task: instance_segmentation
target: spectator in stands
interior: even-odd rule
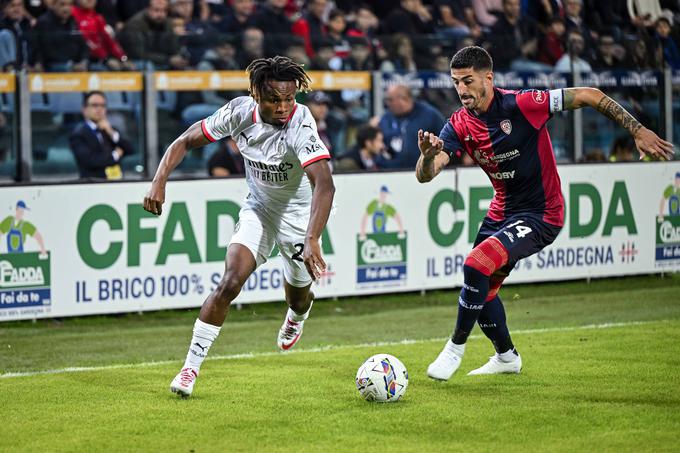
[[[381,63],[380,70],[384,72],[407,71],[417,71],[417,66],[414,57],[414,52],[411,40],[406,34],[399,33],[392,36],[388,46],[387,59]]]
[[[561,19],[565,19],[565,0],[529,0],[525,2],[523,0],[523,14],[533,19],[537,24],[538,28],[544,32],[543,28],[549,25],[551,19],[556,17]]]
[[[656,21],[662,14],[661,6],[658,0],[628,0],[627,3],[629,16],[633,25],[638,28],[649,28],[653,27]]]
[[[189,59],[189,65],[193,67],[197,65],[202,58],[204,54],[215,41],[217,36],[217,32],[209,22],[201,20],[194,15],[194,0],[170,0],[170,5],[171,16],[182,18],[184,22],[184,35],[178,35],[181,46],[187,50]]]
[[[234,97],[241,95],[247,95],[247,92],[240,93],[212,90],[203,90],[199,93],[193,92],[189,92],[189,96],[179,97],[177,102],[180,104],[182,122],[187,127],[209,116],[225,104]],[[219,35],[217,39],[215,47],[205,52],[203,60],[198,65],[197,69],[201,71],[211,71],[236,70],[240,67],[238,63],[235,59],[236,50],[231,35]],[[200,96],[200,100],[195,96]]]
[[[592,70],[591,65],[581,57],[583,55],[585,44],[585,40],[579,31],[573,28],[567,35],[567,51],[556,64],[554,70],[561,72],[572,72],[572,65],[574,71],[581,72],[591,72]]]
[[[254,18],[255,4],[254,0],[230,0],[231,7],[229,10],[216,27],[220,32],[239,35],[246,30],[246,29],[255,25]]]
[[[628,56],[626,65],[629,69],[646,70],[655,69],[657,65],[654,59],[654,52],[650,50],[652,47],[642,35],[627,44],[629,49],[626,53]]]
[[[22,0],[0,0],[0,63],[3,71],[17,70],[24,68],[28,68],[29,64],[32,60],[31,48],[30,44],[31,38],[31,24],[24,8]]]
[[[116,33],[121,30],[124,24],[120,18],[117,9],[116,0],[98,0],[95,9],[95,11],[103,17],[109,26],[112,33]]]
[[[581,162],[586,163],[602,163],[607,162],[607,158],[601,149],[594,149],[583,156]]]
[[[567,35],[571,30],[578,30],[585,41],[584,58],[589,61],[593,61],[596,56],[596,41],[598,37],[598,34],[590,29],[586,24],[583,18],[583,0],[566,0],[564,9],[565,13],[565,23],[567,31]]]
[[[334,164],[334,170],[337,172],[362,170],[371,171],[377,171],[380,167],[380,162],[385,159],[382,155],[385,150],[383,135],[379,128],[367,124],[359,128],[357,132],[356,145],[347,152],[339,157]]]
[[[147,8],[149,4],[149,0],[116,0],[116,6],[117,12],[121,22],[123,22],[123,28],[124,24],[137,14]],[[122,28],[117,28],[119,32]]]
[[[213,152],[208,161],[208,174],[213,177],[225,177],[235,175],[240,175],[245,174],[245,170],[243,158],[235,141],[230,137],[218,142],[217,149]]]
[[[264,57],[265,52],[264,39],[264,33],[259,29],[254,27],[250,27],[243,32],[240,38],[240,47],[237,52],[236,56],[236,60],[241,68],[246,68],[253,60]]]
[[[331,104],[331,99],[324,91],[313,91],[306,97],[305,104],[309,109],[316,123],[318,134],[322,141],[326,146],[332,156],[333,156],[335,151],[330,134],[330,128],[328,123]]]
[[[355,9],[354,20],[348,32],[348,36],[362,36],[368,38],[372,42],[380,25],[377,17],[369,6],[365,4],[361,4]]]
[[[477,21],[482,28],[484,32],[488,32],[491,27],[497,22],[498,18],[502,13],[502,0],[472,0],[473,7]]]
[[[672,19],[666,16],[660,16],[657,20],[655,26],[656,52],[656,59],[660,66],[666,65],[672,69],[680,69],[680,51],[677,44],[671,37]]]
[[[37,0],[24,0],[23,4],[26,17],[28,18],[30,22],[33,28],[37,23],[37,19],[47,12],[52,7],[53,1]]]
[[[198,70],[207,71],[220,71],[237,70],[241,68],[236,58],[236,53],[235,38],[231,35],[216,35],[213,43],[215,47],[207,50],[197,68]],[[220,101],[222,104],[227,102]]]
[[[292,33],[303,38],[306,52],[310,58],[314,56],[317,44],[323,37],[327,36],[326,21],[326,16],[329,6],[328,0],[309,0],[305,6],[305,10],[300,18],[293,23],[292,28]]]
[[[397,33],[403,33],[407,35],[430,34],[434,29],[434,23],[432,15],[429,11],[423,4],[421,0],[400,0],[400,5],[392,10],[382,24],[380,32],[382,34],[389,35]]]
[[[445,119],[435,108],[423,101],[415,101],[409,87],[402,85],[393,85],[387,89],[385,99],[388,110],[380,119],[379,126],[384,135],[391,159],[385,162],[385,167],[394,168],[413,169],[420,155],[417,140],[419,128],[427,131],[441,129]]]
[[[636,160],[635,156],[637,153],[634,141],[630,135],[622,136],[615,139],[612,145],[612,149],[609,156],[609,162],[630,162]]]
[[[456,38],[460,37],[471,36],[476,39],[482,36],[481,28],[477,21],[471,0],[435,0],[437,16],[439,20],[438,32],[442,35]]]
[[[598,55],[592,66],[596,70],[602,71],[609,70],[614,70],[620,68],[625,57],[625,49],[621,46],[617,44],[612,36],[607,34],[601,34],[598,40]]]
[[[538,57],[538,61],[550,66],[554,66],[563,55],[565,51],[564,46],[564,41],[566,29],[563,20],[558,17],[556,17],[551,20],[544,37],[539,47]]]
[[[48,71],[60,72],[87,71],[87,62],[89,51],[87,46],[72,15],[73,0],[55,0],[50,10],[40,17],[33,32],[35,43],[34,56],[37,67],[41,67]]]
[[[346,24],[344,12],[334,9],[329,14],[327,25],[327,37],[333,44],[335,55],[341,59],[347,57],[350,51],[350,45],[345,35]]]
[[[284,55],[292,59],[294,62],[299,64],[306,68],[311,67],[311,60],[307,53],[305,42],[303,38],[298,36],[291,37],[291,39],[287,48],[284,53]]]
[[[91,91],[84,96],[82,111],[84,121],[77,126],[69,138],[70,148],[74,154],[81,178],[112,179],[119,179],[123,176],[119,163],[122,156],[131,154],[134,150],[130,142],[121,136],[119,132],[112,127],[107,118],[106,103],[106,98],[103,92],[97,91]]]
[[[631,29],[632,24],[628,15],[627,2],[617,1],[587,0],[585,11],[587,11],[586,18],[589,18],[594,23],[593,27],[596,31],[612,35],[617,42],[622,42],[624,30]]]
[[[333,42],[327,37],[321,39],[317,45],[316,52],[312,60],[310,69],[314,70],[331,71],[340,70],[342,67],[342,59],[336,56]]]
[[[343,70],[350,71],[371,71],[375,69],[375,64],[368,39],[364,37],[349,37],[350,49],[350,53],[343,61]]]
[[[503,0],[503,13],[485,38],[487,50],[494,54],[494,68],[501,69],[526,70],[530,71],[546,69],[542,64],[534,62],[538,47],[538,31],[534,20],[527,16],[522,16],[521,11],[520,0]]]
[[[255,14],[254,21],[256,27],[266,33],[265,38],[265,55],[272,56],[281,53],[287,46],[287,39],[292,30],[292,23],[285,13],[284,9],[288,0],[266,0],[259,11]]]
[[[157,69],[186,69],[189,65],[188,58],[182,53],[178,37],[172,32],[172,24],[168,17],[168,5],[167,0],[150,0],[149,5],[146,9],[138,13],[128,21],[121,32],[120,39],[130,58],[151,64]]]
[[[112,36],[112,31],[102,16],[95,11],[97,0],[76,0],[76,6],[73,7],[73,16],[78,25],[80,31],[90,50],[90,59],[92,63],[98,64],[103,68],[114,70],[131,70],[135,69],[134,64],[130,61],[120,45]]]

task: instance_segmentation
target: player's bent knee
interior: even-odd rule
[[[508,262],[508,252],[499,240],[494,237],[489,237],[474,248],[468,255],[464,263],[464,268],[469,267],[483,274],[488,277],[495,273]]]

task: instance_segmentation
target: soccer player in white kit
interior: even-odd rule
[[[285,295],[289,308],[278,335],[278,347],[283,350],[291,349],[299,339],[313,302],[310,286],[327,269],[321,253],[319,241],[329,216],[335,189],[328,161],[331,155],[318,135],[316,124],[307,106],[295,104],[295,95],[299,90],[308,91],[310,80],[302,66],[285,57],[255,59],[246,70],[249,75],[251,96],[237,97],[207,118],[192,125],[171,144],[163,157],[144,201],[145,210],[160,216],[165,196],[165,187],[169,174],[180,162],[188,150],[230,136],[235,140],[244,159],[249,193],[244,201],[235,230],[227,250],[225,272],[220,282],[207,298],[194,325],[193,334],[184,367],[171,383],[171,391],[185,397],[190,396],[201,365],[225,320],[230,305],[254,270],[266,261],[276,243],[284,261]]]

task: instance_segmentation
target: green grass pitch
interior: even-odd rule
[[[520,375],[467,376],[466,372],[483,364],[494,350],[477,328],[458,373],[446,384],[429,380],[424,371],[440,350],[455,321],[455,291],[318,301],[294,353],[276,353],[276,334],[285,310],[282,304],[249,305],[232,312],[203,367],[192,398],[183,401],[168,391],[169,383],[183,362],[197,310],[0,324],[0,451],[175,451],[180,452],[269,451],[651,451],[678,451],[680,427],[680,275],[506,287],[502,291],[514,340],[525,362]],[[366,358],[382,351],[399,357],[409,370],[410,383],[404,399],[394,405],[363,402],[354,386],[355,371]]]

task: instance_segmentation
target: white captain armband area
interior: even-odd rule
[[[563,89],[555,89],[549,91],[550,113],[558,112],[564,110],[563,93]]]

